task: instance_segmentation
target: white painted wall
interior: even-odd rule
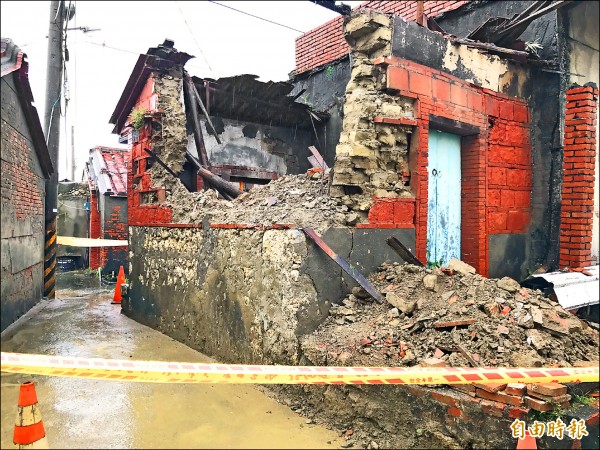
[[[599,13],[599,2],[595,1],[581,2],[576,6],[569,10],[569,34],[568,39],[570,63],[570,82],[582,85],[590,81],[599,84],[599,50],[600,46],[598,29]],[[596,117],[596,151],[593,224],[592,256],[597,265],[599,256],[599,237],[600,231],[599,226],[600,168],[599,163],[600,143],[598,129],[600,117]]]

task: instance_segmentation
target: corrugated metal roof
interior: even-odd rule
[[[311,109],[307,104],[296,102],[294,97],[288,95],[295,89],[293,84],[286,82],[261,82],[256,75],[245,74],[217,79],[192,77],[199,93],[210,115],[234,120],[245,121],[276,126],[297,126],[303,128],[311,128]],[[321,118],[329,117],[327,113],[320,113],[312,112],[313,116]]]
[[[17,94],[31,137],[35,151],[43,173],[47,179],[54,171],[51,159],[48,150],[37,110],[33,104],[34,100],[29,82],[28,75],[29,64],[26,60],[26,54],[21,51],[10,38],[0,38],[0,55],[1,77],[3,78],[8,75],[12,74]]]
[[[207,78],[192,77],[202,99],[208,107],[210,115],[225,118],[267,124],[308,128],[312,126],[309,106],[295,101],[294,97],[288,96],[294,88],[292,84],[285,82],[259,82],[256,75],[240,75],[216,80]],[[186,62],[194,56],[176,50],[172,41],[166,40],[163,44],[149,49],[147,54],[140,55],[109,122],[115,125],[112,133],[120,133],[151,71],[168,72],[172,70],[181,71]],[[327,113],[312,112],[313,115],[322,118],[328,117]],[[208,82],[210,92],[207,99],[204,81]]]
[[[108,147],[96,146],[90,150],[90,157],[87,164],[88,174],[88,181],[90,185],[90,189],[98,189],[102,195],[121,196],[127,197],[127,169],[129,152],[126,150]]]
[[[600,279],[599,266],[585,267],[585,271],[591,275],[587,275],[580,272],[554,272],[534,275],[531,277],[542,278],[551,284],[561,306],[566,309],[575,309],[585,306],[598,304],[600,300]]]

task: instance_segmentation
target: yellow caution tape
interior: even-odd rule
[[[521,382],[525,383],[544,382],[598,382],[600,378],[598,367],[572,368],[441,368],[419,367],[404,368],[390,367],[338,367],[245,365],[139,361],[49,356],[1,352],[0,370],[4,372],[123,381],[169,383],[291,384],[471,384],[476,382],[493,383]]]
[[[57,244],[75,247],[99,247],[122,246],[127,246],[129,241],[125,240],[103,239],[77,237],[67,236],[57,236]]]

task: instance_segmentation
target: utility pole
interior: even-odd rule
[[[44,296],[50,299],[55,298],[56,235],[58,176],[58,156],[60,133],[61,99],[61,90],[64,60],[63,53],[63,44],[64,20],[67,20],[64,1],[52,0],[50,10],[48,40],[46,98],[44,121],[44,131],[48,149],[54,170],[53,174],[45,183],[45,236],[44,259]]]
[[[70,179],[71,181],[75,181],[75,146],[74,140],[75,134],[74,125],[72,125],[71,128],[71,158],[70,175]]]

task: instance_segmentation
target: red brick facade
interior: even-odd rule
[[[593,219],[594,191],[594,173],[596,153],[596,116],[598,93],[598,89],[591,86],[569,88],[566,94],[566,102],[563,174],[561,216],[559,268],[570,267],[584,267],[591,265],[591,250]]]
[[[295,52],[296,64],[295,72],[298,74],[326,64],[347,55],[350,49],[343,36],[342,27],[344,17],[340,16],[304,34],[296,39],[296,48]],[[387,13],[392,13],[400,16],[407,20],[416,20],[417,1],[405,0],[407,1],[367,1],[359,6]],[[453,10],[468,2],[466,1],[424,1],[424,13],[429,16],[435,16],[445,12]]]
[[[101,238],[101,224],[98,200],[98,192],[92,190],[90,200],[90,238]],[[102,265],[101,256],[101,249],[98,247],[91,247],[89,257],[89,268],[96,269]]]
[[[529,134],[529,115],[526,103],[522,100],[479,87],[447,74],[397,57],[377,59],[375,63],[387,65],[387,88],[399,95],[415,99],[416,122],[409,154],[412,175],[409,182],[416,199],[377,199],[369,215],[369,223],[359,227],[398,228],[416,228],[416,257],[426,262],[428,191],[428,136],[431,116],[453,120],[476,128],[480,132],[464,135],[461,140],[462,190],[462,220],[461,259],[474,266],[481,274],[488,275],[488,238],[490,234],[525,233],[530,221],[531,165]],[[384,117],[380,121],[389,122]]]
[[[131,163],[128,167],[128,184],[129,188],[128,203],[128,223],[133,226],[138,225],[167,224],[172,222],[172,209],[155,204],[165,197],[164,188],[157,189],[152,186],[151,176],[148,171],[149,167],[150,155],[143,150],[146,148],[151,149],[151,125],[147,124],[139,129],[139,140],[133,143],[130,151]],[[136,103],[136,107],[142,107],[149,112],[155,111],[157,95],[154,91],[155,81],[153,77],[149,77]],[[149,204],[144,204],[149,197],[155,199]]]

